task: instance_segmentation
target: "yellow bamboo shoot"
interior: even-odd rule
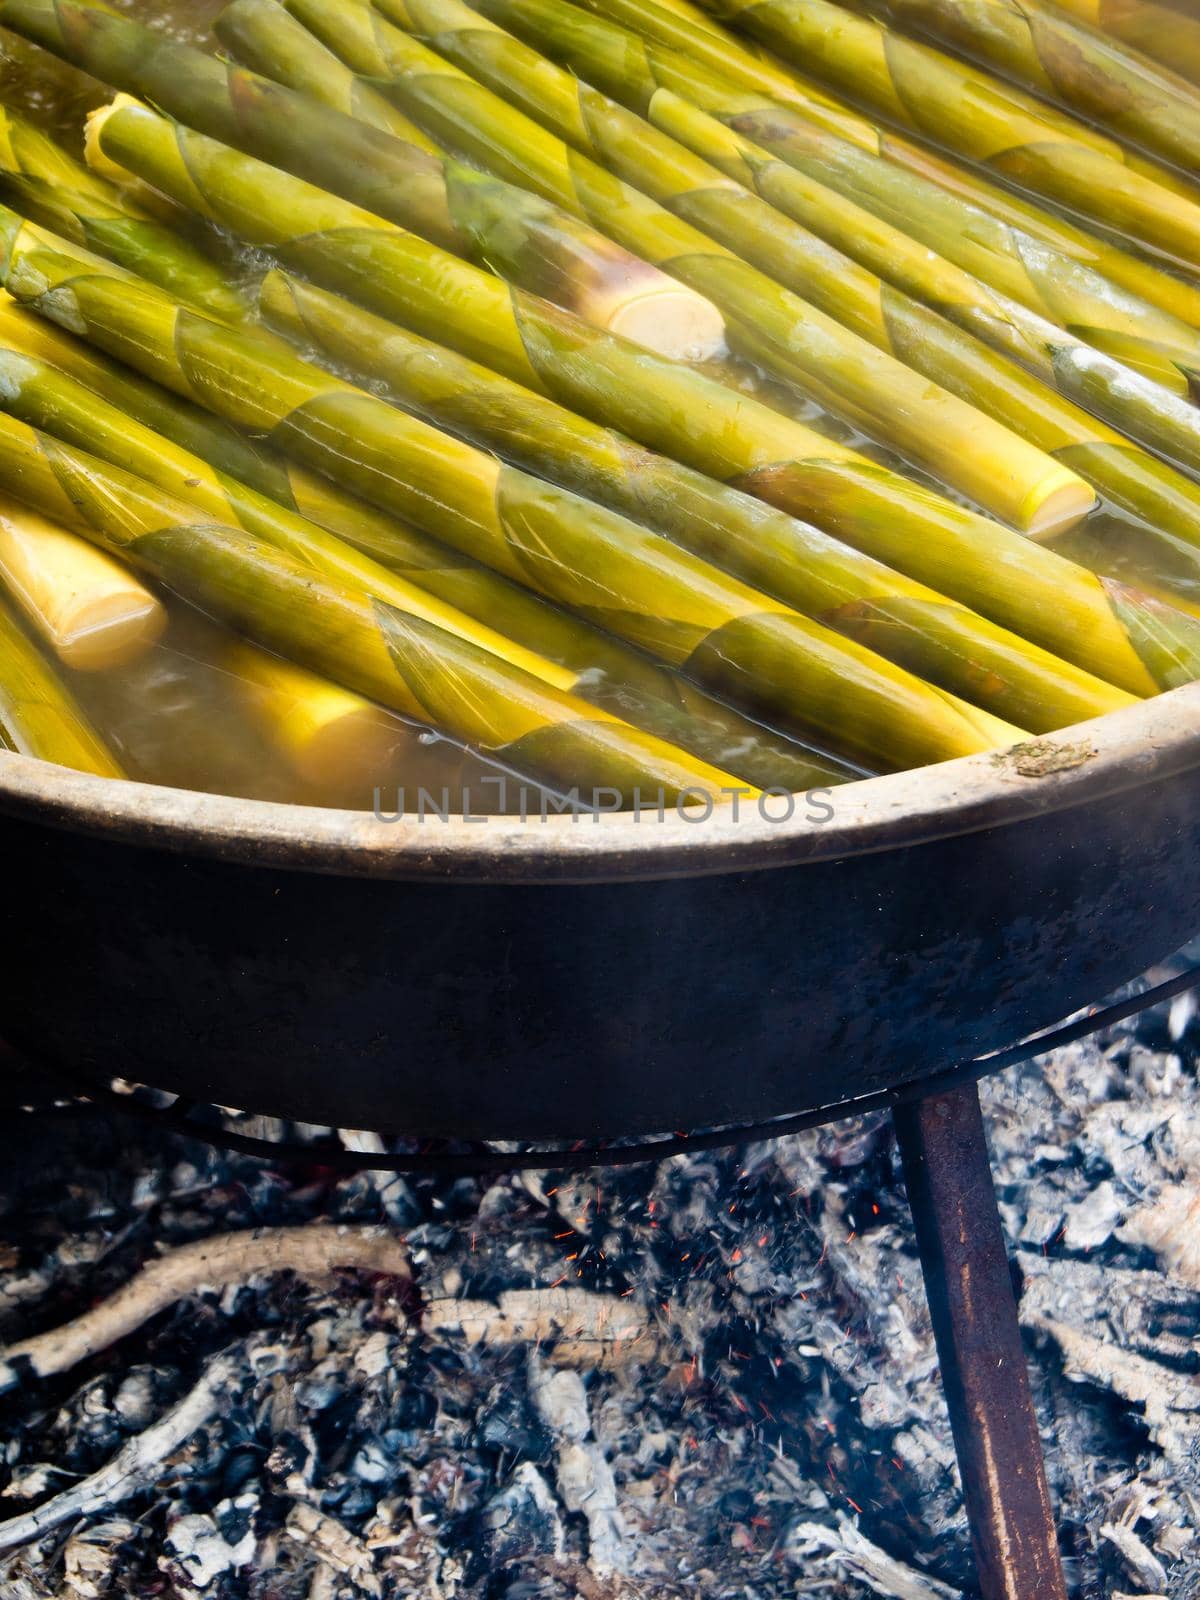
[[[128,569],[84,540],[6,496],[0,499],[0,577],[36,632],[66,666],[83,671],[104,671],[136,658],[158,640],[167,622],[163,604]]]

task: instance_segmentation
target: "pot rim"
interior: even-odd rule
[[[506,883],[629,881],[753,871],[894,849],[1021,821],[1083,805],[1200,767],[1200,683],[1193,683],[1120,711],[1005,749],[797,796],[789,818],[785,799],[774,796],[763,805],[727,799],[706,816],[688,820],[669,807],[662,820],[654,812],[466,820],[461,816],[385,821],[372,814],[221,796],[83,774],[17,754],[0,756],[0,815],[135,846],[260,867],[368,878]]]

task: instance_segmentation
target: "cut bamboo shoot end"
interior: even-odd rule
[[[164,605],[123,566],[81,538],[14,501],[2,500],[0,504],[0,578],[39,635],[67,667],[83,671],[105,671],[135,659],[155,643],[167,623]]]
[[[169,216],[174,209],[158,191],[108,156],[102,147],[102,131],[107,119],[114,111],[124,108],[147,109],[143,102],[125,93],[118,93],[109,104],[94,109],[86,114],[84,129],[84,153],[86,164],[95,174],[122,189],[128,196],[145,199],[152,209],[162,211],[165,206]]]
[[[326,783],[335,777],[341,782],[360,786],[365,794],[374,787],[385,785],[396,770],[397,747],[403,742],[396,724],[379,708],[365,701],[357,711],[346,710],[340,717],[330,719],[313,731],[303,747],[297,746],[292,758],[298,774],[313,784]]]
[[[663,356],[677,360],[701,362],[719,357],[727,352],[725,321],[717,307],[704,297],[670,280],[632,294],[592,296],[588,307],[579,311],[587,320]]]
[[[247,709],[277,750],[300,777],[311,784],[324,784],[333,780],[383,784],[394,767],[396,746],[403,741],[405,729],[372,701],[241,639],[230,645],[223,664],[237,678]]]
[[[1091,486],[1064,468],[1061,481],[1051,480],[1030,493],[1026,501],[1025,512],[1020,524],[1021,531],[1035,541],[1047,539],[1075,525],[1092,512],[1098,504],[1098,497]]]

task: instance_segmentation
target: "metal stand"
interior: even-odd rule
[[[895,1109],[894,1116],[959,1463],[980,1586],[984,1600],[1066,1600],[1066,1590],[1007,1259],[990,1167],[977,1087],[972,1085]]]

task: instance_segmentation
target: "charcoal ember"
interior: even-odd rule
[[[448,1222],[425,1222],[410,1230],[406,1236],[415,1260],[419,1260],[423,1252],[444,1252],[456,1239],[456,1229]]]
[[[960,1600],[957,1590],[950,1585],[922,1571],[908,1560],[877,1545],[845,1516],[839,1516],[833,1524],[797,1519],[790,1524],[781,1550],[788,1560],[800,1567],[810,1579],[819,1574],[827,1583],[835,1575],[861,1582],[870,1592],[898,1600]]]
[[[1051,1207],[1032,1206],[1024,1212],[1018,1228],[1010,1228],[1010,1233],[1021,1243],[1042,1250],[1048,1250],[1052,1243],[1061,1237],[1064,1225],[1064,1216],[1060,1199],[1056,1198],[1055,1203]]]
[[[319,1500],[322,1510],[336,1513],[341,1521],[357,1528],[377,1510],[380,1496],[379,1485],[368,1482],[363,1482],[350,1474],[332,1474],[327,1481],[328,1485]]]
[[[382,1593],[373,1552],[339,1521],[309,1505],[301,1503],[294,1506],[288,1517],[284,1532],[287,1540],[315,1559],[314,1587],[319,1595],[323,1594],[333,1600],[344,1591],[355,1595],[364,1593],[376,1600]]]
[[[379,1219],[381,1211],[385,1210],[381,1196],[380,1187],[372,1173],[362,1171],[340,1181],[331,1197],[331,1211],[341,1221],[374,1221]],[[407,1221],[411,1224],[419,1218],[420,1213],[415,1206]]]
[[[868,1384],[859,1397],[859,1419],[868,1430],[896,1430],[911,1419],[913,1414],[912,1399],[895,1383],[882,1380]]]
[[[208,1188],[215,1173],[220,1170],[221,1158],[215,1150],[210,1156],[201,1151],[199,1163],[186,1159],[178,1162],[171,1168],[168,1178],[169,1191],[173,1199],[187,1198]]]
[[[471,1176],[462,1176],[445,1184],[439,1185],[430,1197],[430,1208],[436,1216],[449,1216],[459,1220],[473,1217],[477,1211],[481,1194],[480,1180]]]
[[[290,1221],[293,1186],[285,1175],[271,1168],[260,1166],[252,1171],[247,1180],[239,1180],[237,1187],[240,1210],[257,1225],[266,1226]],[[222,1206],[227,1199],[223,1193]]]
[[[222,1466],[221,1488],[227,1496],[234,1497],[248,1485],[258,1480],[264,1465],[264,1454],[260,1447],[244,1446],[230,1449]]]
[[[564,1530],[554,1495],[539,1470],[530,1462],[518,1466],[509,1483],[487,1501],[477,1520],[479,1570],[503,1567],[542,1556],[559,1557],[564,1550]]]
[[[872,1113],[865,1116],[831,1124],[819,1132],[818,1141],[821,1157],[834,1169],[840,1171],[859,1167],[875,1159],[883,1150],[890,1149],[893,1138],[889,1116],[885,1113]]]
[[[555,1439],[555,1479],[559,1495],[567,1511],[583,1515],[587,1525],[588,1565],[598,1576],[606,1578],[626,1565],[624,1522],[619,1507],[615,1478],[604,1443],[592,1436],[594,1430],[586,1387],[579,1373],[569,1369],[556,1370],[543,1363],[536,1352],[531,1352],[527,1364],[529,1391],[535,1412]]]
[[[264,1473],[268,1481],[279,1486],[288,1486],[293,1480],[306,1481],[311,1471],[315,1453],[311,1437],[289,1432],[278,1436],[263,1464]]]
[[[418,1199],[405,1179],[397,1173],[373,1172],[371,1176],[384,1212],[391,1223],[403,1231],[415,1226],[421,1221],[423,1213]]]
[[[105,1374],[84,1385],[59,1411],[52,1426],[52,1432],[59,1442],[55,1454],[55,1460],[68,1470],[83,1473],[91,1471],[119,1447],[122,1441],[123,1429],[113,1403],[120,1382],[115,1374]]]
[[[354,1388],[347,1388],[332,1405],[324,1408],[313,1418],[312,1431],[319,1459],[330,1466],[341,1468],[347,1464],[356,1447],[356,1443],[363,1435],[366,1419],[362,1416],[363,1398],[362,1393]]]
[[[365,1338],[355,1351],[354,1366],[357,1372],[367,1379],[378,1377],[387,1372],[394,1372],[401,1362],[401,1342],[380,1330]]]
[[[47,1497],[63,1487],[75,1474],[52,1462],[41,1461],[23,1464],[19,1461],[20,1441],[9,1440],[10,1463],[11,1467],[7,1481],[0,1493],[0,1498],[21,1502],[35,1502]]]
[[[21,1269],[19,1252],[13,1252],[15,1258],[7,1269],[0,1269],[0,1325],[9,1325],[17,1329],[13,1337],[20,1337],[23,1331],[19,1319],[24,1306],[38,1303],[44,1297],[54,1281],[53,1270],[49,1268],[36,1268]]]
[[[403,1383],[398,1389],[389,1407],[389,1419],[392,1425],[408,1436],[419,1435],[421,1431],[431,1426],[437,1416],[438,1406],[434,1391],[416,1381]]]
[[[1119,1193],[1110,1179],[1097,1184],[1081,1199],[1068,1208],[1062,1228],[1062,1243],[1067,1249],[1086,1252],[1101,1247],[1112,1235],[1127,1208],[1127,1199]]]
[[[91,1266],[108,1252],[109,1241],[105,1233],[95,1230],[86,1230],[60,1241],[56,1251],[58,1265],[67,1269]]]
[[[1130,1046],[1126,1060],[1126,1070],[1132,1086],[1139,1086],[1149,1099],[1170,1098],[1178,1092],[1185,1068],[1180,1055],[1172,1050],[1152,1050],[1136,1043]],[[1195,1007],[1195,998],[1189,994],[1187,998],[1191,1006]]]
[[[530,1405],[523,1372],[517,1369],[491,1388],[478,1411],[473,1439],[480,1449],[541,1464],[548,1460],[552,1452],[551,1438]]]
[[[746,1523],[754,1512],[755,1500],[753,1494],[746,1488],[735,1488],[722,1495],[717,1504],[723,1517],[734,1523]]]
[[[295,1384],[294,1393],[296,1404],[306,1412],[317,1413],[325,1411],[347,1398],[343,1375],[334,1367],[330,1366],[325,1370],[307,1375]]]
[[[216,1503],[213,1512],[213,1518],[223,1538],[233,1547],[240,1547],[247,1535],[254,1532],[256,1520],[261,1504],[259,1495],[252,1490]]]
[[[136,1212],[148,1211],[160,1201],[164,1192],[164,1175],[159,1171],[149,1171],[138,1175],[134,1178],[129,1195],[128,1202],[130,1209]]]
[[[352,1459],[349,1469],[350,1473],[364,1483],[376,1486],[392,1486],[403,1471],[402,1461],[390,1452],[383,1440],[372,1438],[362,1444]]]

